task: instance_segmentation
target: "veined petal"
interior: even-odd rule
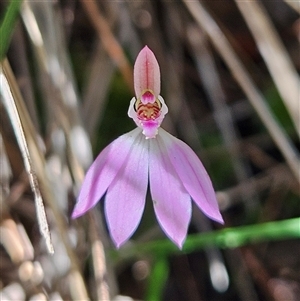
[[[127,241],[136,229],[142,216],[145,205],[145,201],[148,183],[148,158],[149,148],[148,139],[147,141],[141,132],[140,134],[134,143],[134,145],[126,159],[125,163],[109,187],[105,199],[105,210],[106,218],[111,237],[118,248],[126,241]]]
[[[152,91],[156,98],[160,93],[160,71],[158,63],[152,51],[146,46],[140,51],[137,57],[135,62],[134,69],[134,87],[137,99],[140,99],[143,93],[147,90]]]
[[[132,148],[137,137],[142,132],[138,127],[132,131],[121,136],[108,145],[98,156],[93,163],[87,172],[79,194],[78,200],[72,214],[72,218],[76,218],[82,215],[97,203],[103,195],[127,159],[129,153]]]
[[[165,143],[169,157],[175,169],[185,188],[191,196],[192,198],[205,215],[218,222],[223,223],[223,219],[220,213],[215,193],[210,179],[206,171],[198,157],[190,147],[182,141],[176,138],[162,129],[159,129],[159,135]]]
[[[191,198],[182,184],[169,158],[161,137],[157,136],[157,138],[149,140],[150,144],[149,163],[150,190],[153,201],[156,216],[162,228],[169,238],[181,248],[186,237],[191,215]]]

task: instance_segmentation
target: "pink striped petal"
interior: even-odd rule
[[[141,130],[137,128],[132,131],[121,136],[108,145],[98,156],[93,163],[87,172],[79,194],[78,201],[72,213],[72,218],[76,218],[82,215],[97,203],[106,191],[108,187],[116,176],[126,160],[130,151],[133,147],[134,143],[141,131]]]
[[[157,136],[157,139],[150,139],[149,169],[150,185],[150,190],[153,201],[155,213],[158,220],[162,228],[171,240],[181,248],[186,237],[191,215],[191,198],[183,186],[171,163],[161,137]]]
[[[125,163],[114,180],[109,187],[105,199],[105,210],[106,218],[110,234],[117,248],[118,248],[126,241],[127,241],[136,229],[141,219],[144,208],[148,182],[148,157],[149,147],[148,140],[140,133],[137,140],[134,142],[134,146],[127,157]]]
[[[223,219],[220,213],[215,193],[210,179],[205,169],[197,156],[189,146],[162,129],[159,129],[159,134],[163,140],[167,148],[169,157],[175,169],[185,188],[198,206],[208,217],[220,223],[223,223]]]
[[[140,99],[143,93],[147,90],[152,91],[156,98],[159,96],[160,90],[160,71],[158,63],[152,51],[146,46],[140,51],[137,57],[135,62],[134,69],[134,86],[135,92],[137,99]]]

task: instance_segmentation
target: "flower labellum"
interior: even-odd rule
[[[144,210],[148,183],[149,182],[154,209],[158,222],[168,237],[181,248],[186,237],[191,215],[192,199],[206,216],[220,223],[223,223],[213,187],[210,179],[200,160],[190,147],[164,130],[160,126],[169,109],[160,95],[160,72],[158,63],[152,51],[146,45],[138,55],[134,67],[134,86],[136,97],[132,98],[128,112],[129,117],[133,119],[137,126],[134,130],[119,137],[106,147],[98,156],[87,172],[72,217],[77,218],[96,205],[106,192],[104,207],[108,228],[113,241],[118,248],[132,236],[139,224]]]

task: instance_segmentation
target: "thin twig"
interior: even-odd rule
[[[224,190],[217,192],[217,197],[220,208],[222,211],[226,211],[229,208],[240,202],[242,196],[246,191],[255,189],[257,193],[270,189],[272,183],[276,182],[285,187],[289,189],[294,193],[299,195],[298,186],[294,184],[292,175],[289,171],[285,165],[277,165],[277,166],[270,168],[257,176],[251,178],[244,181],[233,187],[230,187]],[[297,188],[294,190],[294,185]]]
[[[226,102],[226,97],[217,71],[215,62],[207,44],[207,38],[204,33],[200,39],[195,38],[199,35],[199,30],[191,26],[188,30],[188,38],[193,48],[198,72],[213,108],[215,120],[223,137],[225,147],[226,147],[231,157],[232,164],[238,181],[242,181],[246,179],[250,173],[250,168],[246,162],[242,158],[240,148],[238,145],[239,136],[234,126],[232,113]],[[249,200],[254,197],[254,191],[247,191],[244,198],[247,205],[256,203]]]
[[[250,102],[282,153],[289,166],[297,180],[300,182],[300,164],[299,155],[297,151],[287,135],[284,132],[276,120],[267,106],[263,96],[259,90],[256,87],[253,81],[248,74],[244,66],[236,54],[223,33],[215,21],[204,8],[201,2],[183,0],[183,1],[191,14],[200,27],[205,31],[231,71],[234,77],[248,98]]]
[[[26,43],[24,31],[21,23],[18,23],[15,30],[11,43],[9,57],[14,58],[14,59],[10,61],[13,70],[18,83],[25,102],[29,112],[34,125],[38,132],[40,132],[40,125],[38,119],[38,113],[35,102],[33,85],[31,77],[30,70],[29,62],[26,51]]]
[[[73,293],[78,295],[74,295],[74,299],[89,300],[82,276],[79,270],[78,262],[73,249],[72,249],[68,233],[66,222],[60,210],[58,209],[53,192],[50,187],[49,180],[45,168],[45,164],[44,157],[36,142],[37,133],[36,133],[21,96],[17,86],[12,72],[10,71],[10,75],[9,78],[13,81],[14,93],[17,97],[15,98],[17,110],[22,113],[22,123],[26,131],[26,139],[30,153],[34,154],[34,160],[36,171],[36,176],[42,189],[44,198],[51,209],[55,218],[56,225],[59,230],[60,237],[62,241],[71,263],[70,280],[71,281],[70,286],[74,288]],[[10,70],[8,66],[5,70]]]
[[[110,294],[107,276],[106,260],[105,255],[104,245],[98,233],[99,226],[96,220],[93,212],[88,214],[89,220],[89,229],[91,244],[91,249],[93,261],[93,268],[95,277],[96,285],[97,296],[98,300],[110,300]]]
[[[112,61],[109,58],[106,52],[103,48],[103,45],[99,43],[94,55],[92,56],[91,63],[91,68],[88,83],[86,89],[83,94],[83,99],[84,99],[82,111],[82,117],[85,122],[85,128],[89,134],[92,139],[95,132],[95,129],[104,114],[104,109],[105,103],[107,99],[107,95],[111,80],[116,70],[116,68]]]
[[[236,4],[241,12],[251,31],[261,54],[266,64],[287,109],[293,121],[300,138],[300,81],[296,70],[289,56],[266,11],[263,7],[261,3],[256,0],[248,1],[241,1],[235,0]]]
[[[86,12],[89,18],[96,30],[99,38],[102,42],[104,47],[108,54],[118,67],[130,89],[133,90],[133,75],[132,68],[126,57],[124,52],[122,48],[117,40],[114,36],[107,21],[101,13],[95,1],[81,0],[82,5]]]
[[[300,14],[300,4],[299,0],[282,0],[297,12]]]
[[[68,141],[72,147],[73,157],[86,168],[89,166],[92,160],[92,153],[86,132],[83,128],[80,118],[79,99],[65,48],[63,46],[65,43],[62,33],[64,30],[55,23],[60,24],[59,14],[55,15],[54,10],[50,3],[42,4],[42,9],[40,3],[32,2],[25,2],[23,7],[22,14],[23,20],[28,33],[31,40],[38,64],[43,91],[43,95],[48,106],[47,111],[50,117],[49,125],[52,122],[63,128],[69,140]],[[45,16],[44,18],[37,18],[36,16],[40,11],[41,8]],[[82,143],[82,148],[75,147],[73,146]],[[53,69],[53,61],[57,63]],[[49,13],[54,18],[48,18]],[[53,147],[57,146],[54,143]]]
[[[31,188],[33,192],[36,206],[36,213],[40,231],[45,240],[48,251],[52,255],[54,252],[53,245],[51,239],[49,228],[47,220],[44,206],[42,197],[40,191],[35,169],[33,165],[25,136],[23,127],[18,110],[16,106],[14,97],[12,93],[11,86],[8,80],[9,80],[6,74],[5,65],[7,70],[8,64],[5,60],[3,68],[1,65],[0,74],[1,90],[0,90],[4,105],[5,106],[11,121],[20,149],[23,159],[25,168],[28,174]]]

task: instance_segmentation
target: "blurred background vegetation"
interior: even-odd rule
[[[300,111],[299,79],[300,59],[300,2],[291,0],[215,1],[162,0],[148,1],[76,1],[72,0],[36,1],[0,1],[0,95],[1,99],[0,166],[1,197],[0,216],[0,300],[88,300],[257,301],[299,301],[300,287],[300,196],[300,165],[299,161]],[[157,57],[162,73],[162,94],[170,110],[163,124],[164,128],[187,143],[197,152],[213,181],[225,224],[221,226],[209,221],[195,206],[187,240],[181,252],[164,235],[157,224],[149,197],[142,222],[133,238],[119,250],[115,250],[108,236],[101,204],[76,221],[70,218],[84,174],[95,156],[111,141],[135,126],[127,116],[129,102],[133,95],[132,67],[137,54],[147,44]]]

